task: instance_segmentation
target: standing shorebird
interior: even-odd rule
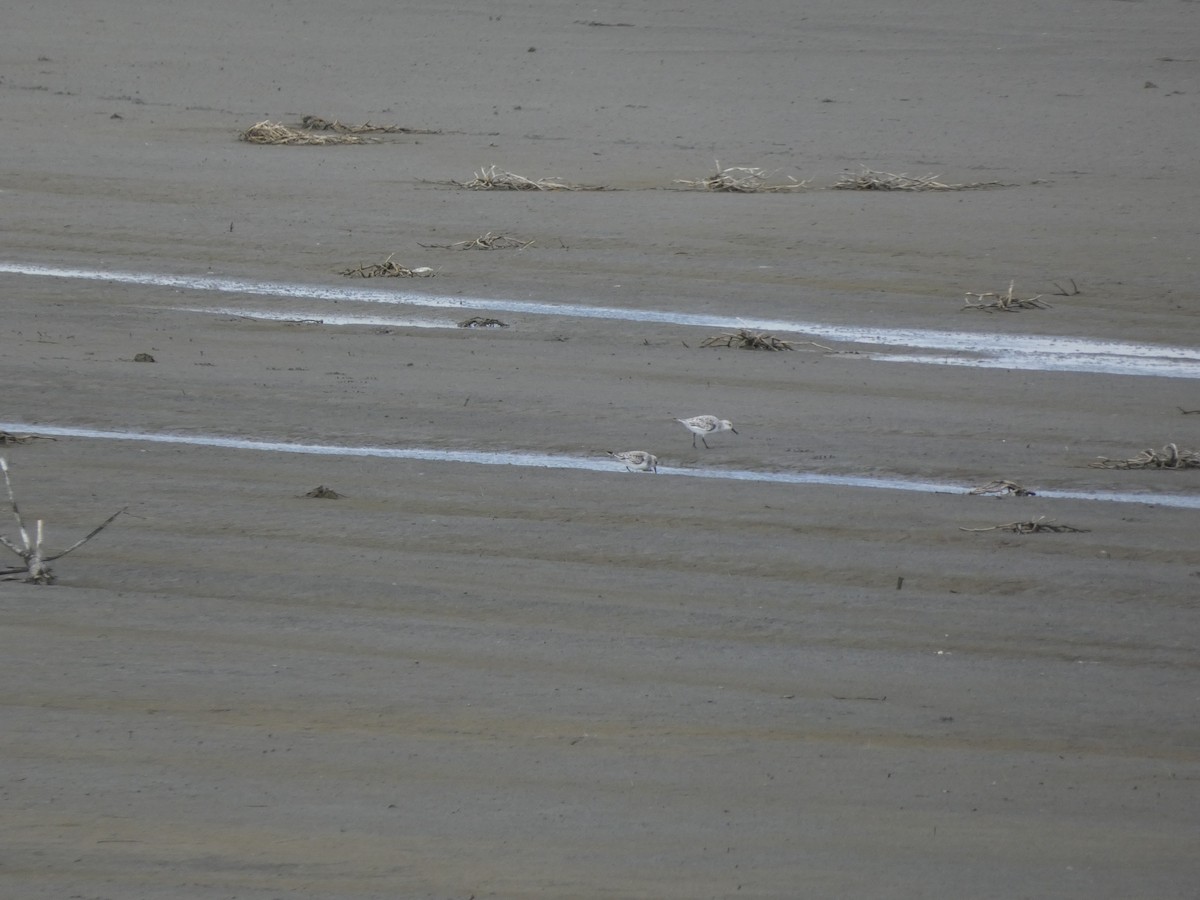
[[[725,431],[731,431],[736,434],[738,433],[729,420],[720,419],[712,415],[700,415],[688,418],[677,418],[676,420],[693,433],[693,449],[696,445],[696,436],[700,437],[706,449],[710,449],[705,438],[707,434]]]
[[[629,471],[649,472],[656,473],[658,458],[649,452],[640,450],[630,451],[606,451],[618,461],[624,464]]]

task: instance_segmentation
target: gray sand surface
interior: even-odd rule
[[[45,519],[49,547],[65,548],[121,506],[129,512],[56,566],[56,586],[0,583],[0,895],[51,898],[1192,898],[1200,881],[1200,507],[1200,471],[1119,471],[1087,466],[1168,443],[1200,449],[1200,379],[876,361],[870,345],[787,333],[796,353],[700,348],[720,328],[565,314],[585,305],[863,328],[961,330],[1001,344],[1024,335],[1163,344],[1200,359],[1196,150],[1200,119],[1200,5],[1179,0],[1026,2],[639,4],[133,3],[9,3],[0,37],[1,427],[88,429],[345,446],[331,456],[62,435],[3,448],[26,521]],[[62,275],[68,269],[561,304],[564,315],[337,301]],[[600,462],[608,449],[648,449],[666,471],[657,475],[351,455],[355,447],[546,454]],[[262,119],[294,124],[304,116],[429,129],[359,146],[256,146],[236,135]],[[736,195],[683,189],[721,163],[811,181],[804,192]],[[692,477],[738,470],[933,481],[942,492]],[[862,167],[995,188],[921,193],[831,190]],[[488,166],[611,190],[483,193],[454,186]],[[1003,291],[1011,281],[1052,308],[993,314],[961,309],[965,292]],[[738,426],[697,450],[673,417],[716,412]],[[340,270],[389,257],[436,278],[349,280]],[[436,250],[489,232],[535,242],[525,250]],[[1013,479],[1043,495],[997,499],[966,494],[992,479]],[[964,531],[1043,517],[1079,533]],[[1055,491],[1142,494],[1144,503],[1046,497]],[[452,323],[476,312],[506,320],[508,329],[463,330]],[[302,497],[319,484],[344,494],[338,501]],[[389,320],[333,325],[332,315]]]

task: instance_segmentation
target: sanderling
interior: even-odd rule
[[[618,461],[624,464],[629,471],[656,472],[658,459],[654,454],[640,450],[633,450],[629,451],[606,451]]]
[[[706,434],[729,430],[736,434],[738,433],[729,420],[723,420],[711,415],[699,415],[688,418],[675,419],[693,433],[693,445],[694,449],[696,436],[700,436],[705,448],[709,448],[705,439]]]

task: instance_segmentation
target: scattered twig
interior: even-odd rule
[[[360,125],[345,125],[337,120],[329,121],[315,115],[305,115],[302,119],[302,124],[304,128],[314,131],[330,131],[342,134],[386,133],[411,134],[441,134],[441,130],[421,129],[392,125],[381,126],[366,122]]]
[[[1177,407],[1182,415],[1200,414],[1200,409],[1185,409],[1181,407]]]
[[[995,311],[1013,311],[1036,308],[1041,309],[1050,308],[1050,304],[1042,300],[1041,294],[1028,298],[1019,298],[1014,295],[1015,280],[1011,280],[1007,292],[1001,294],[993,292],[980,293],[974,292],[966,292],[963,309],[978,309],[990,312]],[[986,298],[993,298],[985,301]]]
[[[265,120],[252,126],[238,135],[239,140],[256,144],[275,145],[310,145],[359,144],[373,142],[378,139],[365,138],[352,134],[317,134],[307,131],[291,128],[282,124]]]
[[[673,183],[715,192],[748,193],[769,193],[794,191],[806,188],[810,182],[797,180],[789,175],[787,182],[771,184],[769,180],[772,174],[761,168],[732,166],[723,169],[717,160],[715,173],[702,179],[676,179]]]
[[[1067,279],[1070,283],[1071,289],[1069,291],[1057,282],[1051,282],[1058,290],[1054,293],[1064,296],[1075,296],[1081,293],[1073,279]]]
[[[21,541],[21,546],[0,534],[0,544],[21,558],[23,566],[18,568],[0,569],[0,579],[13,580],[10,576],[21,575],[24,582],[45,585],[53,583],[55,577],[48,564],[65,556],[89,541],[120,515],[127,507],[118,510],[84,537],[63,551],[47,556],[43,550],[43,519],[36,520],[35,537],[31,540],[18,507],[11,483],[7,461],[4,457],[0,457],[0,469],[3,473],[12,512],[14,516]]]
[[[1111,469],[1177,469],[1200,468],[1200,451],[1179,450],[1175,443],[1168,443],[1161,450],[1145,449],[1133,458],[1121,460],[1099,457],[1088,465],[1092,467]]]
[[[475,172],[473,180],[469,182],[451,182],[461,187],[473,190],[554,191],[602,191],[607,189],[602,186],[591,186],[571,184],[555,177],[544,178],[534,180],[509,172],[500,172],[494,164]]]
[[[970,495],[985,495],[994,494],[1000,496],[1036,496],[1035,492],[1009,480],[995,480],[970,491]]]
[[[435,270],[429,267],[407,268],[392,261],[393,253],[382,263],[370,265],[361,265],[357,267],[344,270],[340,273],[346,277],[360,277],[364,278],[377,277],[433,277],[437,274]]]
[[[457,323],[457,326],[461,328],[504,328],[509,327],[506,323],[494,318],[487,318],[479,316],[473,316]]]
[[[450,244],[420,244],[423,248],[434,249],[469,250],[474,249],[488,250],[505,249],[524,249],[535,244],[534,240],[522,241],[510,238],[502,234],[495,234],[490,231],[474,239],[461,241]]]
[[[960,526],[960,530],[970,532],[1007,531],[1019,534],[1027,534],[1044,532],[1063,533],[1085,533],[1091,530],[1046,521],[1044,516],[1035,520],[1009,523],[981,528],[969,528]]]
[[[950,184],[939,182],[936,175],[929,175],[916,177],[905,174],[896,174],[876,171],[863,167],[858,174],[846,173],[833,185],[833,189],[852,190],[896,191],[945,191],[964,190],[1003,186],[998,182],[989,182]]]

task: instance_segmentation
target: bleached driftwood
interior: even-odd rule
[[[43,547],[43,519],[36,520],[35,536],[32,541],[18,507],[11,483],[7,461],[4,457],[0,457],[0,468],[3,472],[11,508],[17,525],[21,546],[0,534],[0,543],[19,557],[23,566],[0,570],[0,580],[13,580],[19,575],[24,582],[44,585],[53,583],[55,577],[48,564],[56,561],[80,547],[94,537],[127,509],[121,508],[83,538],[63,551],[46,556]]]

